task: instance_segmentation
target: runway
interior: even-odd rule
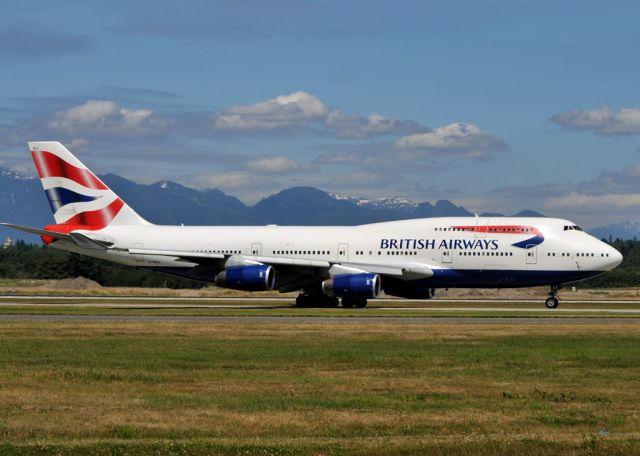
[[[72,296],[0,296],[0,308],[15,314],[0,314],[0,321],[76,321],[193,322],[264,323],[332,323],[459,324],[516,324],[520,325],[559,324],[640,324],[640,301],[601,300],[597,301],[582,301],[562,300],[560,308],[552,310],[545,308],[543,302],[536,300],[436,299],[427,301],[391,299],[370,300],[369,307],[364,309],[307,309],[294,307],[294,300],[287,297],[234,297],[202,298],[160,297]],[[222,315],[189,315],[189,310],[212,310],[221,310]],[[147,313],[151,311],[178,313],[180,315],[132,315],[137,312]],[[109,309],[120,315],[104,315],[103,311],[88,309]],[[225,311],[237,311],[232,315],[224,315]],[[64,309],[70,309],[67,316]]]
[[[515,325],[599,325],[640,324],[640,318],[587,318],[583,317],[563,318],[507,317],[421,317],[351,316],[321,317],[307,316],[152,316],[130,315],[0,315],[0,321],[82,322],[161,322],[184,323],[199,323],[276,324],[286,323],[323,324],[331,323],[344,324],[350,323],[367,324],[420,324],[431,325],[454,324],[492,325],[500,324]]]
[[[144,303],[94,303],[90,302],[58,303],[32,303],[4,301],[0,303],[0,307],[22,307],[26,308],[50,305],[65,308],[96,308],[119,309],[180,309],[184,310],[193,309],[228,309],[251,310],[299,309],[291,305],[240,305],[206,304],[185,305]],[[536,313],[547,314],[552,313],[617,314],[636,315],[640,316],[640,308],[627,309],[597,308],[560,308],[549,310],[542,306],[534,308],[528,307],[453,307],[369,307],[374,310],[392,312],[397,311],[420,312],[472,312],[495,313]],[[366,308],[361,310],[366,313]]]
[[[0,295],[0,304],[5,304],[5,300],[20,301],[103,301],[107,302],[122,301],[150,301],[165,302],[170,301],[177,302],[260,302],[295,303],[295,298],[286,296],[280,297],[182,297],[130,296],[67,296],[45,295]],[[544,304],[544,298],[534,299],[501,298],[491,299],[452,299],[436,297],[428,300],[389,298],[381,298],[368,300],[371,304],[380,303],[463,303],[515,303]],[[617,304],[640,305],[640,300],[590,300],[561,299],[561,303],[572,304]]]

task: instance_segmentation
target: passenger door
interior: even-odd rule
[[[261,254],[262,248],[262,244],[260,243],[252,243],[251,248],[251,254],[255,256],[260,256]]]
[[[347,243],[339,243],[338,246],[338,261],[344,262],[348,261],[349,249],[349,244]]]
[[[442,250],[442,263],[445,264],[451,264],[453,260],[453,255],[451,250],[447,249],[448,250]]]
[[[526,251],[525,249],[526,255],[526,264],[530,265],[535,264],[537,264],[537,247],[534,245],[527,245]]]

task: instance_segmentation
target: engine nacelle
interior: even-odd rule
[[[275,271],[272,266],[261,264],[254,264],[256,265],[238,266],[229,267],[218,273],[215,279],[215,284],[221,287],[247,291],[258,291],[273,290],[275,283]]]
[[[323,293],[330,296],[342,297],[375,298],[379,295],[381,288],[381,281],[378,274],[368,273],[361,273],[359,274],[347,274],[335,276],[322,282],[322,289]]]

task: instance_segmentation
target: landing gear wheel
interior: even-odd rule
[[[296,297],[296,306],[299,307],[311,307],[312,301],[309,295],[301,294]]]
[[[339,303],[338,298],[323,295],[313,294],[300,294],[296,299],[296,307],[305,307],[309,308],[314,307],[318,308],[331,307],[338,307]]]
[[[363,308],[367,306],[367,299],[365,298],[343,297],[342,300],[342,306],[346,308],[352,308],[354,307],[359,308]]]
[[[365,298],[358,298],[354,304],[356,308],[363,308],[367,306],[367,299]]]
[[[336,297],[325,296],[323,300],[324,307],[328,307],[332,308],[334,307],[338,307],[340,303],[338,298]]]
[[[545,302],[545,306],[550,309],[554,309],[558,307],[559,303],[559,301],[557,297],[558,292],[561,287],[562,286],[558,284],[554,284],[550,286],[549,296],[546,300]]]
[[[555,296],[551,296],[547,298],[545,302],[546,307],[550,309],[554,309],[558,307],[559,303],[559,301]]]
[[[349,298],[342,298],[341,300],[341,304],[343,308],[353,308],[354,306],[353,301]]]

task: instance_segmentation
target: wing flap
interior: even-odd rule
[[[128,252],[132,254],[165,256],[176,257],[187,260],[208,259],[214,259],[223,260],[234,255],[228,255],[216,253],[183,251],[176,250],[141,249],[128,249]],[[260,263],[277,266],[294,266],[320,268],[328,268],[332,265],[328,261],[320,260],[301,259],[289,258],[260,256],[246,255],[242,255],[242,259],[251,260]]]
[[[412,263],[393,265],[385,265],[362,263],[341,263],[342,266],[351,268],[360,269],[368,272],[397,277],[406,280],[413,280],[429,278],[433,276],[433,271],[431,267],[427,265],[419,263]]]
[[[202,252],[196,252],[176,250],[145,249],[138,249],[134,248],[132,249],[127,249],[128,253],[139,255],[175,257],[186,260],[211,259],[222,260],[226,258],[225,254]]]

